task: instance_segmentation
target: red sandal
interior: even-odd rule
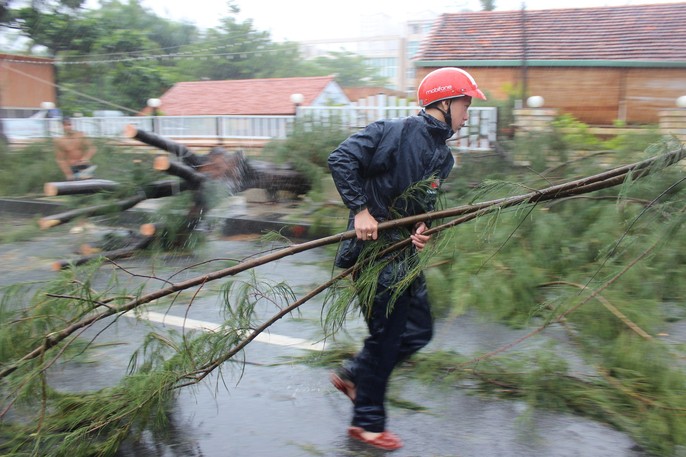
[[[332,372],[330,376],[330,380],[333,386],[348,397],[351,401],[355,402],[356,392],[356,388],[354,383],[335,372]]]
[[[390,431],[385,431],[373,438],[366,438],[363,436],[364,428],[352,426],[348,428],[349,436],[361,442],[381,449],[390,451],[399,449],[404,446],[399,437]]]

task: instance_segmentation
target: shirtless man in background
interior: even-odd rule
[[[95,155],[96,149],[92,142],[82,133],[73,129],[71,119],[67,118],[63,118],[62,123],[65,136],[55,139],[56,155],[56,161],[68,181],[74,180],[91,178],[96,167],[90,163],[91,158]]]

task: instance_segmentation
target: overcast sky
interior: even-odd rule
[[[358,37],[376,26],[382,29],[381,23],[389,26],[393,23],[400,24],[410,18],[423,18],[429,13],[437,13],[467,11],[478,11],[482,8],[479,0],[347,0],[343,2],[333,2],[325,0],[236,0],[236,4],[241,8],[240,20],[253,19],[254,29],[270,32],[274,41],[288,40],[299,41]],[[217,26],[219,18],[228,16],[227,0],[142,0],[142,4],[161,16],[176,20],[186,20],[204,28]],[[527,9],[539,9],[629,5],[653,3],[674,3],[682,0],[557,0],[495,0],[496,10],[519,10],[524,2]]]

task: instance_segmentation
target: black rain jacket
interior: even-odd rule
[[[351,210],[347,230],[354,228],[354,214],[365,207],[378,222],[423,213],[435,209],[437,189],[454,166],[454,159],[446,142],[454,133],[449,126],[422,111],[417,115],[398,119],[380,120],[369,125],[361,131],[352,135],[342,143],[329,155],[328,164],[335,184],[344,204]],[[353,239],[343,241],[336,259],[336,266],[344,268],[354,265],[363,243]],[[432,177],[436,179],[433,191],[407,199],[400,198],[409,187]]]

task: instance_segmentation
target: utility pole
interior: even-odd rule
[[[521,15],[520,14],[521,22],[522,50],[522,57],[521,78],[522,82],[521,95],[521,102],[523,107],[527,97],[528,87],[528,41],[526,23],[526,6],[525,2],[522,2]]]
[[[5,117],[2,106],[3,106],[2,102],[2,98],[5,84],[5,81],[0,77],[0,147],[7,146],[9,142],[7,137],[4,131],[4,123],[2,119]],[[1,65],[4,66],[4,61]],[[0,76],[3,74],[0,72]]]

